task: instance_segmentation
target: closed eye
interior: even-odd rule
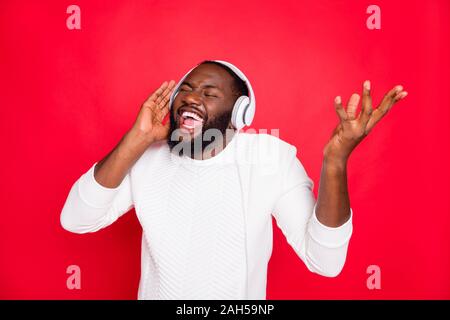
[[[206,98],[207,97],[212,97],[217,98],[219,97],[213,94],[205,93]],[[180,87],[179,90],[180,91],[178,92],[191,91],[189,90],[184,87]]]

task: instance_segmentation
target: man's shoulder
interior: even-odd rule
[[[239,134],[238,149],[238,158],[242,161],[260,166],[273,166],[278,167],[282,164],[286,164],[296,156],[296,148],[292,145],[277,136],[264,133],[245,133],[243,134]]]
[[[270,152],[270,150],[277,151],[289,152],[289,150],[295,149],[295,146],[283,140],[275,135],[264,133],[239,133],[239,142],[241,147],[255,151],[257,150]]]

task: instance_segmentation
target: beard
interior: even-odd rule
[[[175,117],[173,109],[170,109],[170,124],[167,142],[171,152],[174,151],[178,156],[186,155],[192,158],[196,157],[196,155],[202,154],[210,144],[217,142],[218,137],[226,138],[228,133],[227,129],[231,119],[232,111],[223,113],[210,119],[208,117],[206,122],[202,125],[201,132],[197,133],[194,137],[190,137],[185,140],[186,135],[180,135],[175,131],[179,129]]]

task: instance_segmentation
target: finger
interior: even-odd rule
[[[168,83],[168,85],[160,96],[156,99],[155,103],[159,106],[161,107],[161,103],[163,106],[165,103],[165,101],[166,97],[168,101],[170,94],[175,84],[175,82],[176,81],[172,80]]]
[[[383,99],[379,106],[373,111],[371,116],[367,124],[366,129],[367,134],[375,125],[377,123],[381,120],[381,118],[385,116],[389,110],[390,110],[394,103],[406,96],[406,91],[402,91],[403,89],[402,85],[397,85],[386,94]]]
[[[164,96],[170,94],[171,90],[172,92],[174,88],[176,84],[176,82],[174,80],[170,80],[166,89],[163,94]]]
[[[155,101],[156,104],[159,105],[160,105],[161,102],[165,97],[168,93],[170,91],[168,85],[164,90],[157,98]]]
[[[174,91],[174,87],[172,87],[172,88],[166,96],[161,102],[159,106],[161,109],[169,105],[170,97],[171,96],[173,91]]]
[[[170,91],[164,98],[162,98],[158,105],[158,108],[161,109],[165,107],[169,103],[170,99],[170,93],[171,95]]]
[[[149,102],[152,101],[156,101],[156,100],[164,91],[167,87],[168,86],[168,82],[166,81],[164,81],[159,88],[152,93],[146,100],[144,103],[144,104]]]
[[[363,84],[362,101],[362,108],[361,112],[358,117],[363,125],[367,124],[369,120],[373,110],[372,105],[372,99],[370,95],[371,85],[370,81],[366,80]]]
[[[340,119],[341,122],[346,120],[347,118],[347,114],[344,109],[342,105],[342,101],[340,96],[337,96],[334,101],[334,104],[335,110],[337,114]]]
[[[161,109],[160,110],[157,116],[157,120],[162,123],[163,119],[165,118],[169,111],[169,109],[167,105]]]
[[[348,102],[347,108],[346,110],[348,117],[349,120],[352,120],[356,118],[356,111],[360,100],[360,96],[356,93],[353,93]]]
[[[395,98],[398,94],[402,92],[403,88],[401,85],[397,85],[386,94],[383,99],[379,106],[376,108],[380,111],[379,112],[378,116],[381,117],[385,115],[391,108],[396,101]]]
[[[407,96],[408,92],[404,91],[400,91],[402,92],[398,93],[394,99],[395,101],[396,102],[402,99]]]

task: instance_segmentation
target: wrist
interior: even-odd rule
[[[129,155],[140,154],[146,150],[153,142],[153,139],[147,135],[134,129],[130,129],[124,136],[122,140],[119,145],[119,150],[121,154],[125,155]]]
[[[131,146],[137,147],[138,146],[143,146],[147,147],[153,143],[154,139],[152,135],[148,133],[133,127],[127,132],[125,136],[125,140],[127,140],[127,143]]]
[[[324,155],[323,161],[324,165],[325,166],[330,169],[341,170],[345,170],[347,165],[348,159],[348,157],[344,156],[336,156]]]

